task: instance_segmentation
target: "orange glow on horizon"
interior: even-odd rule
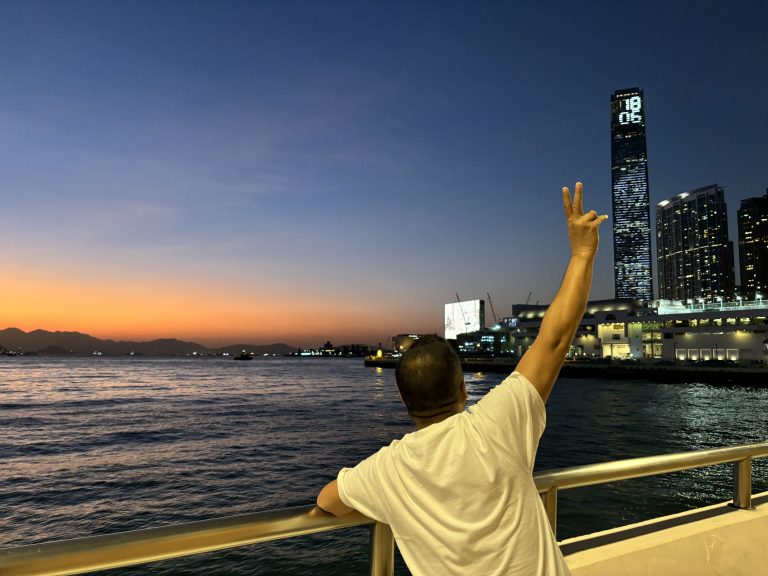
[[[311,300],[285,296],[278,298],[269,294],[258,294],[249,289],[228,290],[222,295],[222,287],[177,282],[123,281],[79,282],[24,270],[22,274],[13,275],[4,284],[0,299],[0,328],[15,327],[25,330],[76,331],[105,339],[145,341],[160,338],[176,338],[213,346],[238,343],[261,344],[280,342],[298,346],[321,345],[327,338],[336,343],[378,343],[397,333],[414,329],[394,316],[391,309],[341,297]]]

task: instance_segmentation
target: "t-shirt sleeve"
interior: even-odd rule
[[[544,404],[539,394],[527,378],[520,373],[514,372],[469,409],[475,425],[490,442],[532,471],[539,441],[546,425],[546,416]]]
[[[340,497],[343,503],[368,517],[381,522],[388,523],[388,509],[383,494],[382,480],[380,467],[386,458],[390,447],[384,447],[352,468],[342,468],[337,477],[337,486]]]

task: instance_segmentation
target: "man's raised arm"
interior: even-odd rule
[[[571,251],[571,256],[561,286],[543,318],[537,338],[518,363],[516,370],[524,375],[534,386],[546,403],[585,310],[591,287],[594,259],[598,246],[598,226],[607,219],[606,215],[598,216],[594,209],[584,214],[582,204],[582,184],[577,181],[572,201],[568,187],[563,188],[563,200]]]

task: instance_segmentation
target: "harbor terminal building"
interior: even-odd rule
[[[734,303],[722,299],[714,302],[658,300],[648,304],[642,301],[627,299],[590,301],[568,353],[571,359],[664,360],[673,362],[700,361],[728,361],[746,364],[768,361],[768,302],[759,293],[754,300],[737,299]],[[456,335],[456,346],[465,355],[490,356],[521,356],[531,345],[537,336],[547,305],[513,305],[513,315],[500,320],[495,326]]]

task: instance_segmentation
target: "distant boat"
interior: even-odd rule
[[[249,361],[252,360],[252,356],[245,351],[243,351],[238,355],[233,357],[234,361],[235,360]]]

